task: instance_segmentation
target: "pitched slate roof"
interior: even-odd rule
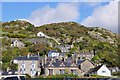
[[[90,73],[98,71],[103,65],[100,65],[96,67],[89,70],[88,73]]]
[[[63,61],[59,61],[59,60],[55,62],[53,62],[53,64],[55,67],[59,67],[62,62]]]
[[[57,51],[53,50],[52,50],[47,53],[59,53]]]
[[[34,38],[27,40],[30,41],[30,42],[35,44],[36,43],[47,42],[43,39],[39,38]]]
[[[79,65],[86,60],[80,60],[80,58],[77,62],[77,65]]]
[[[70,61],[65,61],[65,62],[58,60],[54,60],[56,61],[51,62],[53,61],[49,62],[46,62],[48,63],[44,66],[49,67],[47,66],[51,67],[55,66],[53,67],[74,67],[70,65],[75,64],[76,66],[76,64]],[[54,66],[50,66],[48,65],[51,64]],[[64,66],[61,66],[62,65]]]
[[[29,56],[31,57],[24,56],[20,56],[14,59],[17,60],[39,60],[39,57],[37,56]]]
[[[65,66],[68,67],[73,67],[70,65],[74,64],[71,62],[64,62]]]

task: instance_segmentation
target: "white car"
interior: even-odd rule
[[[5,76],[1,76],[0,80],[26,80],[25,75],[3,75]]]

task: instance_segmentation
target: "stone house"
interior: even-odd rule
[[[84,61],[85,60],[91,60],[94,56],[94,54],[88,53],[76,53],[72,54],[72,57],[73,61],[77,63],[78,60]]]
[[[59,48],[63,54],[64,53],[69,52],[69,49],[63,46],[59,47]]]
[[[46,76],[50,75],[63,74],[68,74],[72,73],[77,75],[77,73],[78,75],[80,71],[75,63],[69,62],[65,62],[57,60],[53,61],[52,61],[46,64],[45,69],[45,74]]]
[[[10,26],[6,25],[5,27],[6,29],[10,28]]]
[[[82,74],[84,74],[88,73],[89,70],[94,68],[95,67],[93,63],[90,61],[86,59],[87,60],[78,60],[78,64],[77,62],[78,67],[82,72]]]
[[[58,58],[54,58],[56,57],[50,59],[49,57],[47,58],[46,56],[45,61],[45,65],[44,70],[45,68],[45,74],[46,76],[50,75],[63,74],[72,74],[70,73],[78,75],[83,75],[88,72],[91,68],[94,68],[94,65],[88,60],[79,60],[81,61],[77,60],[79,61],[75,61],[71,58],[63,59],[62,60]]]
[[[118,67],[110,67],[108,68],[112,71],[110,72],[119,72],[120,70],[120,68]]]
[[[45,39],[37,38],[32,38],[28,40],[30,43],[35,44],[46,43]]]
[[[80,53],[75,55],[77,55],[77,57],[78,57],[82,60],[89,59],[87,60],[91,60],[94,56],[94,54],[90,53]]]
[[[70,51],[70,49],[74,47],[73,43],[72,45],[65,44],[67,45],[61,45],[56,47],[60,49],[62,53],[66,53]]]
[[[39,56],[30,56],[29,54],[26,56],[20,56],[14,59],[13,63],[17,63],[18,65],[18,74],[28,74],[33,77],[39,75],[41,71],[41,65],[42,61],[40,60]]]
[[[19,40],[17,39],[13,40],[12,41],[11,47],[16,47],[21,48],[25,47],[25,44]]]

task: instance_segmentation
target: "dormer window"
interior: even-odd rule
[[[65,66],[64,63],[61,63],[60,66]]]
[[[53,66],[52,62],[49,62],[51,63],[47,66]]]

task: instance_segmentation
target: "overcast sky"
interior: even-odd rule
[[[29,2],[8,2],[7,0],[3,0],[5,1],[2,4],[2,21],[6,22],[7,21],[11,21],[17,19],[26,19],[33,23],[33,24],[37,26],[39,25],[50,24],[48,23],[63,22],[72,21],[77,22],[81,24],[85,25],[89,27],[102,27],[110,30],[114,32],[118,32],[118,2],[114,1],[106,1],[106,2],[102,0],[103,1],[97,0],[98,1],[92,0],[92,2],[88,2],[87,0],[83,2],[78,0],[73,0],[70,2],[64,2],[65,0],[62,2],[31,2],[33,1]]]

